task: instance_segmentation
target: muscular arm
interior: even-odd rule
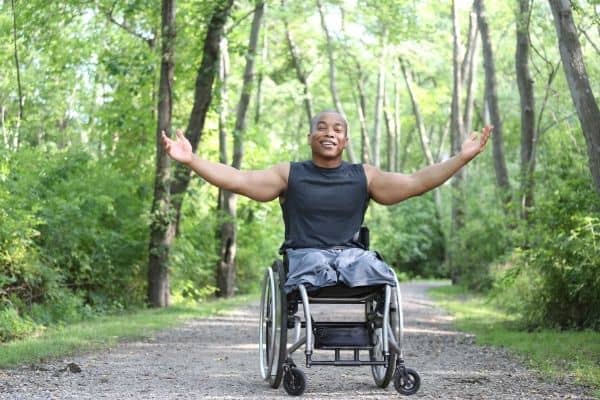
[[[460,153],[445,161],[428,166],[410,175],[382,171],[375,167],[368,165],[364,166],[367,177],[370,196],[377,202],[386,205],[394,204],[411,197],[420,195],[439,186],[449,179],[465,165],[483,151],[493,128],[489,126],[485,126],[481,135],[474,133],[463,143]]]
[[[254,200],[266,202],[275,199],[286,189],[289,172],[289,163],[278,164],[265,170],[241,171],[228,165],[200,159],[192,152],[191,145],[181,131],[176,131],[177,140],[172,140],[163,133],[162,138],[163,147],[171,158],[186,165],[206,181],[218,187],[250,198]]]
[[[382,171],[370,165],[365,165],[365,170],[368,178],[370,195],[377,202],[381,204],[388,205],[395,204],[408,198],[420,195],[441,185],[451,177],[468,162],[457,155],[441,163],[431,165],[409,175]]]
[[[278,164],[266,170],[260,170],[242,171],[225,164],[216,163],[201,159],[194,155],[191,162],[187,164],[194,172],[203,178],[208,182],[218,187],[250,198],[254,200],[265,202],[273,200],[279,196],[285,189],[287,185],[287,177],[289,174],[289,163]]]

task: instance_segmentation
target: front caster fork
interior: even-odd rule
[[[301,395],[304,391],[306,387],[306,377],[302,370],[298,369],[295,364],[291,358],[288,358],[283,365],[283,385],[286,392],[290,395],[297,396]]]
[[[411,395],[417,393],[420,387],[420,377],[416,370],[409,368],[405,367],[402,361],[400,361],[397,366],[394,375],[394,386],[398,393],[405,395]]]

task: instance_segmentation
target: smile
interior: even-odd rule
[[[323,140],[325,141],[321,141],[320,144],[325,147],[335,147],[337,144],[333,142],[328,140]]]

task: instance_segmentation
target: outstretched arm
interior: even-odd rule
[[[382,171],[375,167],[369,165],[365,165],[370,195],[378,203],[389,205],[394,204],[411,197],[420,195],[439,186],[449,179],[465,165],[483,151],[493,128],[485,125],[481,134],[473,133],[462,145],[460,153],[443,162],[428,166],[410,175]]]
[[[228,165],[200,159],[192,151],[192,146],[180,130],[176,131],[177,140],[172,140],[162,133],[162,143],[165,150],[172,159],[186,165],[208,182],[220,188],[249,197],[254,200],[266,202],[276,198],[287,188],[287,178],[289,174],[289,164],[285,163],[279,164],[265,170],[241,171]]]

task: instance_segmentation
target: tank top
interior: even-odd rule
[[[357,234],[363,222],[369,199],[366,176],[362,165],[344,162],[337,168],[320,168],[311,161],[291,162],[287,188],[284,195],[285,200],[281,205],[285,228],[285,240],[281,249],[298,248],[328,248],[338,246],[362,247],[358,241]]]

